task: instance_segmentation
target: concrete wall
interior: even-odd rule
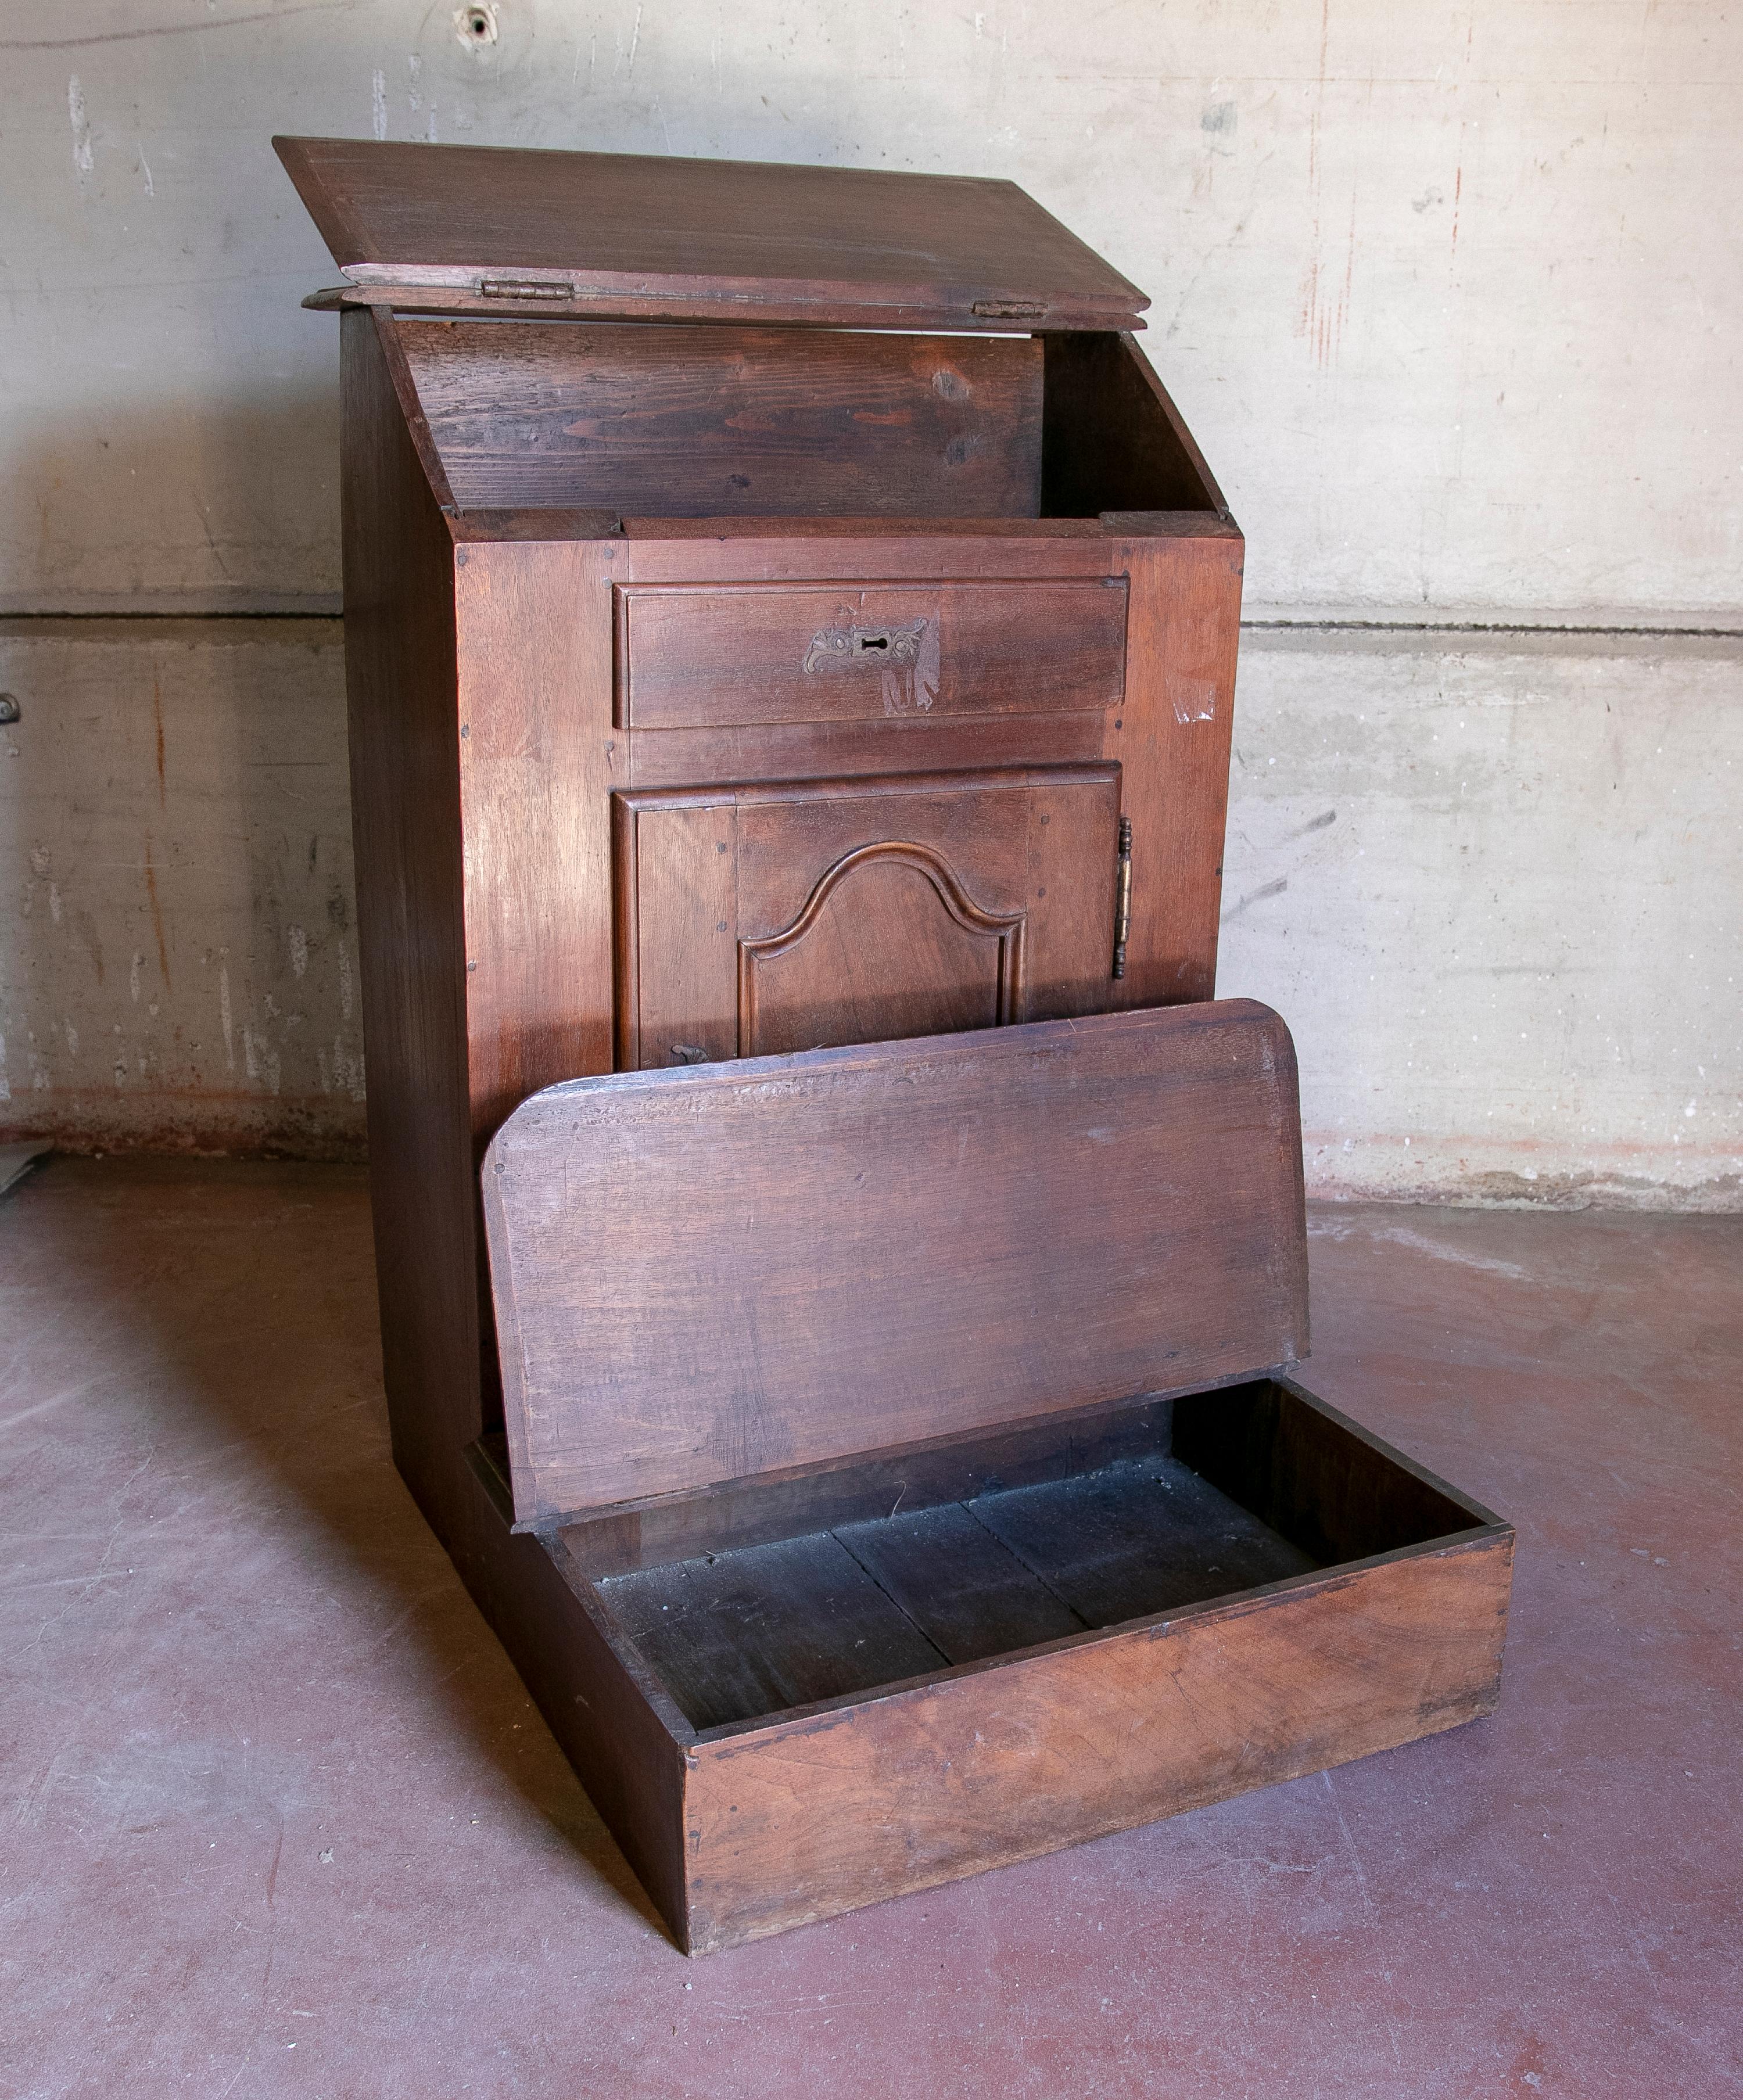
[[[0,738],[1,1125],[91,1143],[192,1143],[342,1152],[360,1132],[338,654],[338,611],[336,328],[295,302],[334,272],[266,144],[274,130],[859,162],[1015,176],[1154,294],[1148,347],[1203,443],[1251,540],[1223,986],[1272,999],[1297,1029],[1316,1183],[1327,1189],[1732,1207],[1743,1201],[1739,1041],[1740,465],[1743,271],[1732,196],[1743,168],[1743,18],[1709,5],[1221,6],[1214,0],[1058,7],[498,0],[494,42],[463,44],[448,4],[91,0],[7,18],[0,259],[0,680],[24,713]]]

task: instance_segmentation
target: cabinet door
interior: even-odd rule
[[[1106,1004],[1113,953],[1119,802],[1119,767],[1101,763],[964,773],[621,793],[614,798],[618,922],[618,1065],[630,1070],[964,1030],[1097,1011]]]

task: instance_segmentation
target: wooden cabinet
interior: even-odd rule
[[[344,582],[371,1167],[395,1458],[537,1689],[523,1593],[542,1582],[503,1529],[490,1472],[500,1417],[477,1208],[479,1162],[503,1118],[536,1089],[574,1076],[1204,999],[1212,996],[1242,543],[1191,437],[1134,342],[1144,296],[1011,184],[854,171],[322,140],[278,142],[344,280],[307,303],[342,313]]]

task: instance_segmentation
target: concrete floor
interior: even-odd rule
[[[352,1168],[59,1160],[0,1202],[4,1843],[0,1851],[0,2085],[5,2095],[640,2096],[1172,2095],[1458,2100],[1556,2094],[1695,2100],[1743,2090],[1739,1692],[1743,1221],[1339,1207],[1314,1216],[1317,1389],[1518,1524],[1518,1579],[1501,1712],[1460,1732],[1081,1849],[693,1964],[677,1955],[391,1470],[378,1375],[365,1189]]]

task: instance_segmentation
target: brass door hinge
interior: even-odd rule
[[[1117,883],[1112,978],[1120,980],[1125,976],[1126,951],[1130,927],[1132,885],[1132,823],[1129,818],[1120,818],[1118,835]]]

